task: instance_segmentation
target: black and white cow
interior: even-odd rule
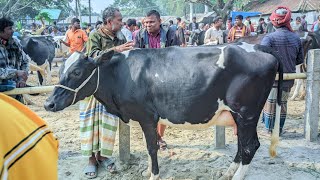
[[[24,52],[28,54],[32,61],[36,63],[36,64],[47,72],[48,80],[50,82],[44,82],[49,83],[50,83],[51,73],[51,66],[53,59],[55,56],[55,49],[54,42],[51,36],[27,36],[22,38],[21,42]],[[39,79],[40,84],[42,85],[44,81],[44,79],[42,74],[38,71],[37,71]]]
[[[282,78],[282,65],[271,49],[263,46],[243,43],[220,46],[209,46],[182,48],[174,47],[160,49],[137,49],[121,53],[107,52],[95,59],[88,58],[84,54],[74,53],[66,62],[60,82],[45,103],[45,109],[49,111],[59,111],[93,94],[110,112],[118,116],[127,124],[130,120],[138,121],[145,135],[149,157],[149,166],[147,172],[151,179],[159,179],[159,172],[157,156],[158,149],[156,128],[158,123],[184,128],[205,128],[218,124],[228,124],[220,119],[221,115],[225,112],[229,113],[237,125],[238,145],[238,151],[233,162],[224,177],[229,178],[234,176],[234,179],[243,179],[250,163],[260,145],[256,129],[260,114],[275,80],[278,71],[280,75],[279,86],[281,88]],[[281,93],[278,93],[278,103],[280,105]],[[274,156],[275,146],[271,150]],[[272,141],[273,146],[276,141]]]

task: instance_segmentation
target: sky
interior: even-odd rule
[[[113,0],[91,0],[91,5],[93,9],[93,11],[99,13],[115,1]],[[89,2],[86,0],[81,0],[82,4],[83,3],[87,2],[85,1]]]

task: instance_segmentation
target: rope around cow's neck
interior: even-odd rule
[[[91,74],[78,88],[74,89],[72,89],[66,86],[59,84],[54,86],[56,87],[60,87],[70,91],[74,92],[74,97],[72,102],[71,105],[73,105],[76,99],[76,98],[78,91],[82,89],[88,82],[94,74],[96,71],[96,69],[98,74],[97,81],[97,85],[95,90],[93,94],[95,94],[99,86],[99,75],[100,77],[99,73],[100,75],[99,71],[99,67],[98,67],[94,69]]]

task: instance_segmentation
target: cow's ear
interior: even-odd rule
[[[110,60],[111,60],[112,57],[114,53],[114,50],[107,50],[109,51],[105,51],[94,59],[97,65],[99,65],[103,63],[108,62]]]

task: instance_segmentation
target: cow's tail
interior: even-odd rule
[[[276,146],[278,145],[279,139],[280,121],[281,105],[282,97],[282,93],[283,75],[283,67],[281,62],[279,58],[278,61],[278,72],[279,76],[278,81],[277,94],[276,113],[274,127],[272,133],[271,139],[271,143],[269,151],[271,157],[275,157],[277,155],[276,150]]]

